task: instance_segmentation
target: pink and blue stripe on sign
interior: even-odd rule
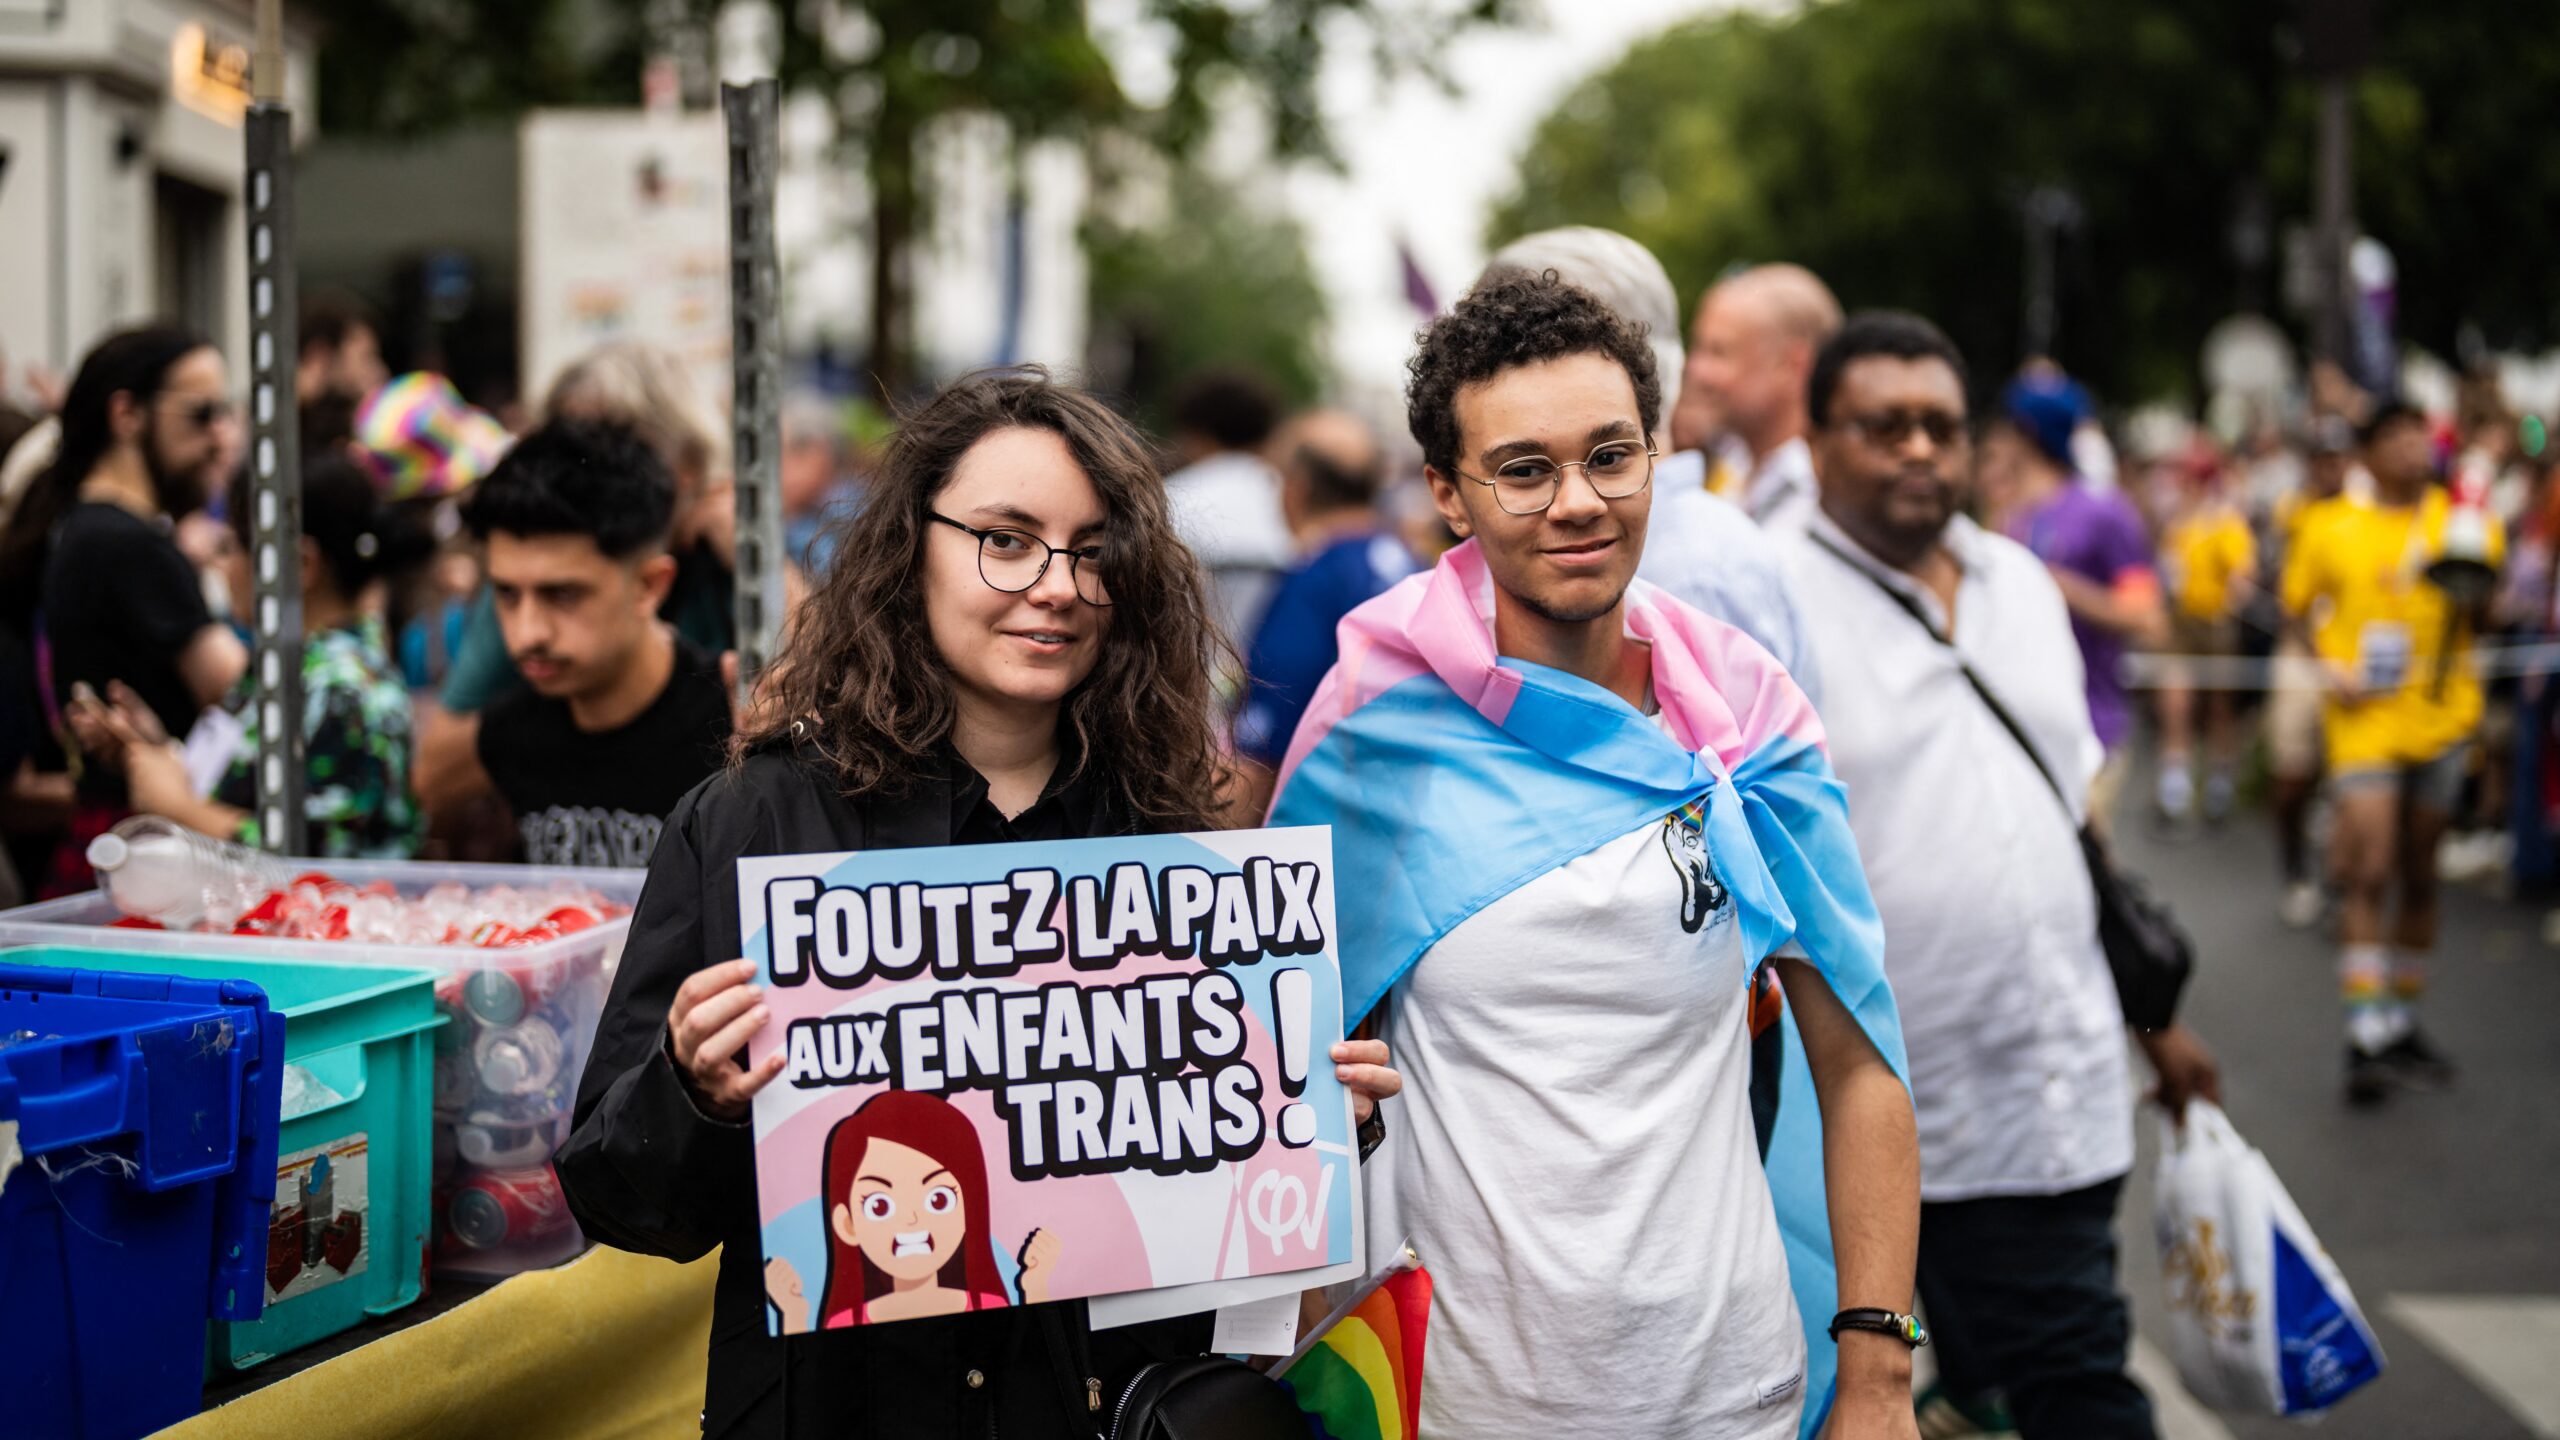
[[[1497,655],[1492,636],[1492,579],[1472,541],[1350,614],[1339,628],[1341,658],[1313,698],[1284,762],[1271,824],[1332,826],[1337,874],[1358,879],[1337,889],[1346,1024],[1366,1016],[1443,934],[1516,887],[1647,823],[1695,806],[1719,877],[1733,896],[1747,958],[1802,952],[1896,1071],[1907,1075],[1898,1020],[1882,966],[1883,935],[1813,710],[1779,664],[1751,638],[1639,580],[1627,594],[1626,629],[1649,645],[1660,724],[1602,687],[1550,668]],[[1791,1017],[1780,1108],[1766,1163],[1809,1353],[1807,1437],[1827,1415],[1836,1352],[1823,1327],[1838,1305],[1822,1179],[1819,1111]]]

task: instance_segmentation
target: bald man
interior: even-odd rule
[[[1318,410],[1295,417],[1275,433],[1268,452],[1281,477],[1281,508],[1298,551],[1298,561],[1281,575],[1251,636],[1246,658],[1249,683],[1235,715],[1235,751],[1264,769],[1259,785],[1245,786],[1255,819],[1268,793],[1269,771],[1276,770],[1316,686],[1338,657],[1336,628],[1345,614],[1414,571],[1417,563],[1377,508],[1386,483],[1386,459],[1375,432],[1360,418],[1339,410]]]
[[[1817,490],[1810,450],[1806,390],[1815,354],[1841,323],[1840,306],[1822,281],[1800,265],[1770,264],[1753,267],[1714,286],[1700,303],[1684,381],[1710,403],[1729,433],[1749,454],[1749,470],[1741,498],[1744,509],[1765,529],[1778,534],[1801,534],[1817,507]]]

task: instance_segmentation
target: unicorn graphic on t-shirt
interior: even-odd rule
[[[1696,933],[1703,927],[1710,915],[1726,906],[1730,895],[1715,873],[1703,836],[1704,801],[1686,805],[1663,820],[1662,845],[1683,881],[1682,928],[1686,933]]]

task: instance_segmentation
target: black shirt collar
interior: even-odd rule
[[[1082,753],[1070,730],[1062,727],[1060,756],[1038,799],[1018,815],[1008,818],[990,801],[986,779],[946,743],[943,758],[949,786],[950,843],[969,844],[1080,838],[1119,832],[1109,801],[1096,776],[1081,766]]]

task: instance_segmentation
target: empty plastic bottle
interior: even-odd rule
[[[86,855],[105,893],[122,915],[151,921],[173,930],[191,929],[208,920],[225,929],[268,892],[283,888],[292,877],[284,867],[257,851],[187,829],[163,817],[142,815],[127,818],[91,841]]]

